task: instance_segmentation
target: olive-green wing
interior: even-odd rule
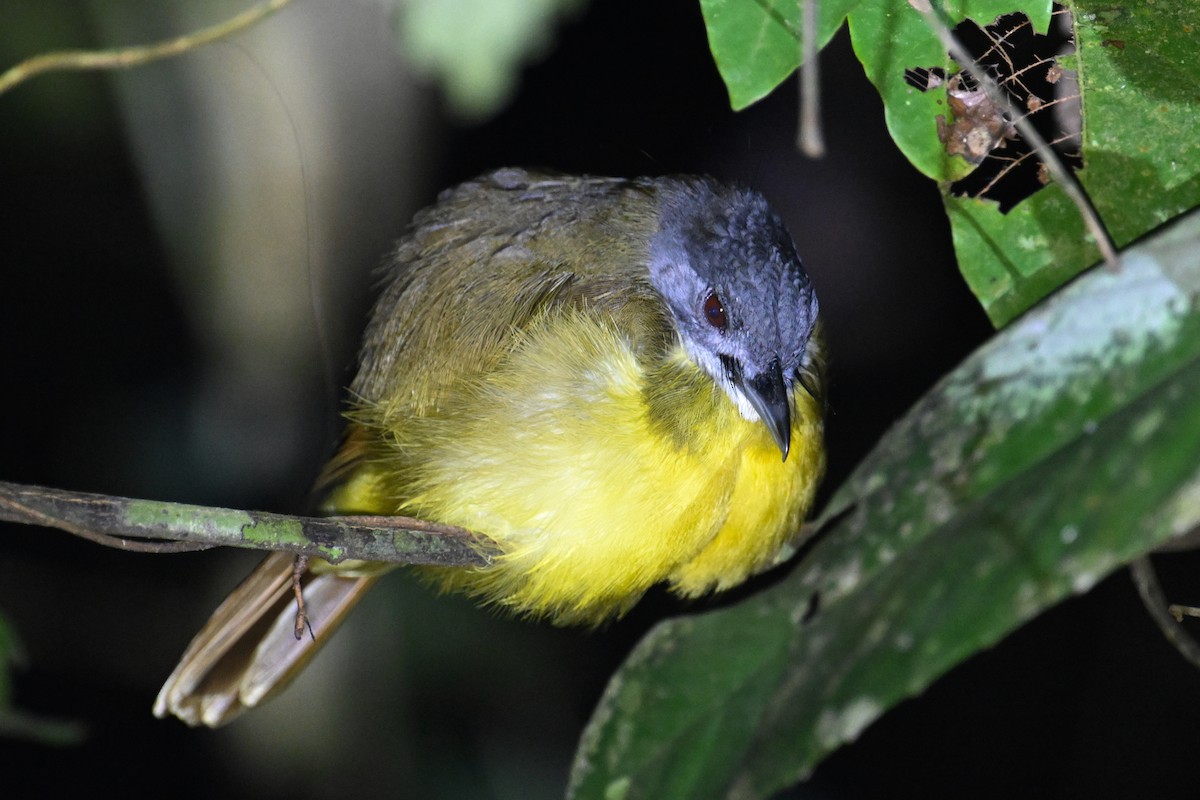
[[[375,308],[364,339],[361,368],[352,386],[352,401],[380,420],[430,413],[456,385],[493,370],[525,324],[558,305],[583,304],[619,316],[625,303],[654,302],[655,295],[648,282],[645,260],[654,225],[653,199],[639,183],[621,180],[546,176],[510,169],[492,173],[443,193],[437,204],[417,215],[412,232],[397,247],[389,282]]]

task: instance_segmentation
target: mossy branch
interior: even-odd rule
[[[486,565],[498,551],[489,539],[464,529],[403,517],[304,517],[127,498],[0,482],[0,520],[55,528],[118,548],[158,552],[226,546],[263,550],[288,551],[322,558],[334,563],[350,559],[406,564],[449,566]]]

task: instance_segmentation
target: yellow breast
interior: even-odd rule
[[[427,569],[445,587],[561,623],[597,623],[628,608],[652,585],[664,580],[686,597],[735,585],[765,563],[802,524],[824,468],[820,408],[802,389],[794,403],[792,451],[785,463],[763,424],[744,420],[729,397],[678,348],[651,366],[605,315],[575,309],[523,330],[501,367],[464,387],[432,415],[398,420],[381,435],[386,445],[332,498],[335,507],[361,512],[406,514],[465,527],[491,537],[506,553],[490,567],[475,570]]]

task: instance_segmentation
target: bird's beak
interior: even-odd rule
[[[756,376],[742,381],[742,388],[745,395],[759,415],[780,450],[785,462],[790,448],[791,424],[790,402],[779,359],[773,359],[765,371]]]

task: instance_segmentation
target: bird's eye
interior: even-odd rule
[[[715,292],[710,291],[707,296],[704,302],[703,307],[705,317],[712,326],[724,332],[727,325],[727,316],[721,300]]]

